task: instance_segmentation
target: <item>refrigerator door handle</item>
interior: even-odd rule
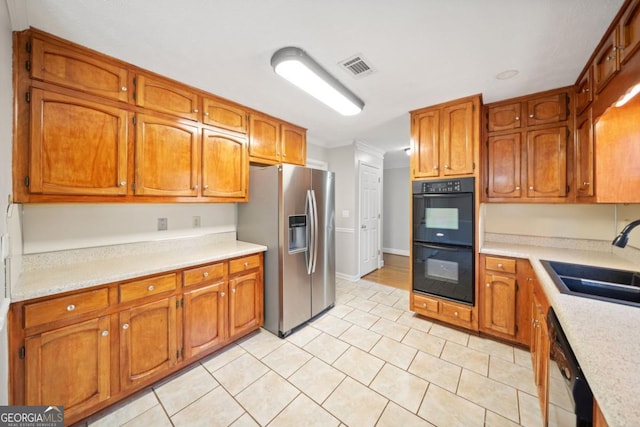
[[[307,250],[305,254],[306,267],[308,275],[311,275],[312,271],[313,263],[313,250],[315,235],[314,231],[313,214],[313,206],[312,195],[311,190],[307,190],[306,196],[305,213],[307,216],[309,222],[308,226],[309,232],[309,238]]]
[[[313,213],[313,221],[312,229],[314,236],[312,241],[313,249],[313,259],[311,272],[315,273],[317,260],[318,250],[318,218],[317,203],[315,194],[315,190],[311,190],[312,201]]]

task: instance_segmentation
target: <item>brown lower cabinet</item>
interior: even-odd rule
[[[263,255],[259,253],[119,283],[114,283],[64,294],[13,303],[10,312],[10,405],[64,405],[66,425],[75,423],[196,361],[262,326],[263,322]]]

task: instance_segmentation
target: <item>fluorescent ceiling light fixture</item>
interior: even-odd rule
[[[276,73],[343,115],[348,116],[355,115],[361,112],[364,106],[364,102],[324,69],[301,49],[297,47],[285,47],[274,53],[271,59],[271,64]]]
[[[622,97],[615,103],[616,108],[617,107],[621,107],[624,105],[636,95],[640,92],[640,83],[639,83],[634,86]]]

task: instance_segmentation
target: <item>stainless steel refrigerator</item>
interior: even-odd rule
[[[238,204],[237,236],[239,240],[265,245],[268,249],[265,255],[264,280],[265,304],[264,310],[265,318],[264,328],[281,337],[290,334],[294,329],[335,304],[335,174],[331,172],[286,164],[266,167],[252,166],[250,170],[250,187],[249,202]]]

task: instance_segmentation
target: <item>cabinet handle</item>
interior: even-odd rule
[[[519,121],[520,119],[519,115],[518,117],[517,115],[515,118],[516,121]]]
[[[225,292],[221,292],[220,295],[222,297],[226,296],[225,295]]]
[[[204,114],[205,116],[209,116],[209,112],[207,110]]]
[[[203,274],[203,278],[204,276],[205,278],[209,276],[209,273],[208,272],[204,272]]]
[[[127,182],[125,181],[121,181],[120,184],[120,186],[124,186],[122,187],[126,186]]]
[[[588,93],[589,91],[589,89],[587,88],[585,88],[580,92],[584,93]]]
[[[66,310],[70,312],[75,310],[76,306],[73,304],[71,304],[67,306]]]
[[[248,268],[249,264],[249,262],[245,262],[244,265],[245,269]]]
[[[529,190],[534,190],[534,188],[535,187],[531,186],[530,185]]]
[[[193,189],[196,190],[200,187],[196,184],[197,185],[194,185]]]
[[[434,166],[433,169],[434,170],[438,170],[439,169],[438,166]]]
[[[125,330],[127,330],[129,328],[129,324],[127,323],[126,323],[122,325],[122,329]]]
[[[608,55],[606,58],[606,61],[609,62],[613,60],[614,58],[615,60],[615,56]]]
[[[516,186],[515,188],[516,190],[520,190],[520,186]]]
[[[203,185],[203,189],[205,189],[205,190],[209,188],[209,186],[207,185]]]
[[[534,114],[531,114],[527,117],[531,118],[534,118]]]
[[[498,263],[497,266],[498,268],[502,269],[503,268],[503,264],[502,263]]]
[[[486,283],[486,287],[489,288],[491,286],[490,283]]]
[[[105,330],[103,332],[102,330],[101,336],[105,337],[109,335],[109,331]]]
[[[193,113],[198,113],[199,111],[197,108],[195,109],[193,109]]]
[[[147,291],[152,291],[156,288],[155,287],[154,285],[149,285],[147,289],[149,290]]]
[[[449,165],[444,165],[444,169],[448,169],[446,170],[450,169],[450,166]]]
[[[121,89],[122,92],[127,92],[128,88],[126,86],[122,86]]]
[[[590,183],[585,181],[584,183],[583,181],[583,186],[587,187],[591,184]]]

